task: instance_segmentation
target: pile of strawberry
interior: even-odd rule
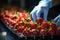
[[[37,19],[36,22],[32,22],[32,21],[29,14],[25,11],[20,11],[10,10],[6,10],[3,12],[1,12],[0,17],[2,17],[5,21],[6,22],[11,26],[13,26],[14,30],[15,28],[17,33],[19,32],[23,34],[25,36],[34,36],[39,35],[40,36],[53,35],[60,35],[60,27],[57,27],[55,23],[56,22],[50,21],[46,21],[41,18]]]

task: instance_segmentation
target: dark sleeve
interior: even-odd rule
[[[60,4],[60,0],[52,0],[53,5],[55,6]]]

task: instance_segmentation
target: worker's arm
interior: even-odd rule
[[[56,22],[56,25],[59,26],[60,26],[60,15],[58,15],[58,16],[54,18],[54,22]]]

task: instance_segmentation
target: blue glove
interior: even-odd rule
[[[51,9],[52,5],[51,1],[43,0],[41,0],[38,5],[34,7],[34,8],[31,12],[30,14],[33,21],[34,22],[36,22],[36,19],[41,17],[42,12],[44,14],[43,17],[44,20],[47,20],[47,17],[49,9],[50,7]]]
[[[54,17],[54,21],[55,21],[57,26],[60,26],[60,15],[58,15],[55,19]]]

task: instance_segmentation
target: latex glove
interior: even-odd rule
[[[37,19],[41,17],[41,14],[43,13],[43,18],[44,18],[44,20],[47,20],[48,12],[50,7],[49,6],[52,6],[52,4],[49,4],[52,3],[50,1],[47,2],[48,1],[43,0],[39,2],[39,4],[37,6],[34,7],[34,9],[31,11],[30,15],[31,15],[31,18],[32,18],[33,22],[36,22],[36,19]],[[50,2],[50,3],[49,3]]]
[[[39,3],[39,5],[45,7],[45,6],[51,8],[53,6],[52,1],[53,0],[41,0]]]
[[[54,17],[54,21],[55,21],[57,26],[60,26],[60,15],[58,15],[55,19]]]

